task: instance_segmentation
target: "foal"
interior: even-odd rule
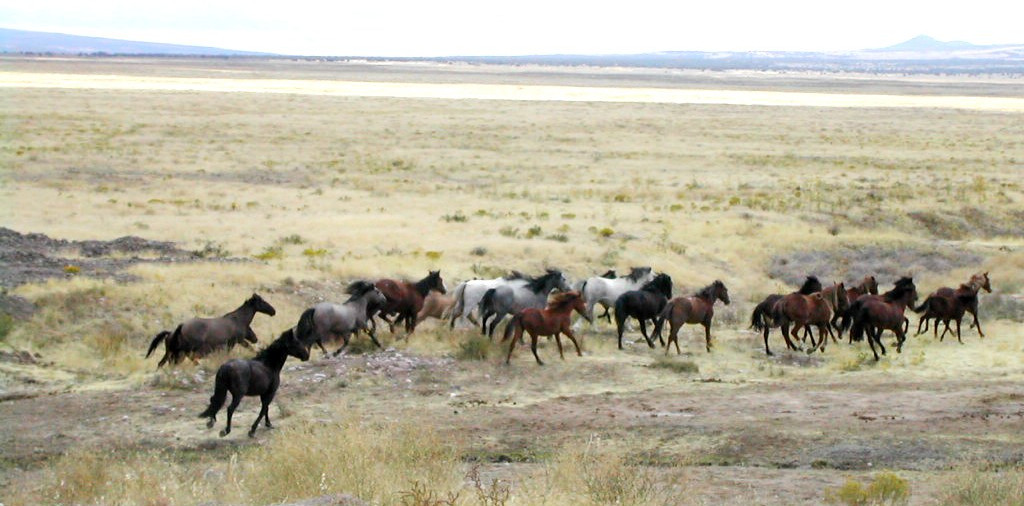
[[[576,291],[571,291],[556,294],[545,309],[528,308],[520,311],[516,314],[505,329],[502,341],[512,338],[505,364],[510,364],[511,356],[517,342],[521,340],[524,330],[531,335],[531,350],[538,364],[544,365],[537,353],[538,336],[554,336],[561,357],[564,361],[564,353],[559,334],[565,334],[573,343],[577,352],[578,356],[582,356],[580,347],[571,329],[570,322],[570,313],[574,310],[590,322],[591,318],[587,315],[585,306],[580,292]]]
[[[216,416],[226,400],[226,395],[229,390],[233,398],[227,409],[227,425],[219,434],[223,437],[230,433],[232,416],[244,396],[260,396],[262,405],[259,415],[248,433],[249,437],[253,437],[261,419],[263,419],[267,428],[272,427],[269,417],[268,408],[275,395],[280,383],[280,373],[288,356],[293,356],[305,362],[309,357],[309,349],[295,337],[294,329],[288,329],[252,359],[233,359],[221,365],[216,373],[215,390],[207,409],[198,416],[202,418],[208,418],[207,427],[212,428],[216,421]]]

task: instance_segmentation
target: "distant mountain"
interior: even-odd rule
[[[52,33],[0,28],[0,53],[70,54],[83,55],[111,54],[124,55],[184,55],[207,56],[270,56],[272,54],[208,47],[133,41]]]
[[[925,35],[920,35],[904,42],[875,50],[890,52],[895,51],[926,52],[937,52],[981,49],[987,46],[981,46],[961,41],[940,41],[929,36]]]

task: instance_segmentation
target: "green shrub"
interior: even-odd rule
[[[909,503],[910,493],[910,487],[907,480],[890,471],[884,471],[877,474],[869,485],[865,486],[860,482],[850,479],[841,487],[834,489],[826,489],[825,498],[827,502],[852,506],[887,505],[901,505]]]

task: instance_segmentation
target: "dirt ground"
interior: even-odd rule
[[[375,353],[326,358],[317,353],[308,363],[289,362],[272,416],[279,427],[300,419],[331,419],[340,407],[373,419],[422,420],[442,429],[463,445],[468,458],[514,479],[520,468],[528,468],[561,446],[590,437],[630,442],[651,466],[684,464],[689,479],[701,481],[702,502],[820,503],[825,488],[876,469],[895,469],[911,477],[921,472],[922,480],[913,481],[915,502],[925,502],[942,471],[965,462],[1021,463],[1024,459],[1024,395],[1017,381],[995,379],[889,382],[883,377],[842,376],[806,383],[792,379],[746,381],[654,371],[641,360],[646,352],[638,347],[617,360],[572,357],[538,369],[523,349],[510,366],[422,356],[391,348]],[[196,417],[207,401],[211,384],[202,368],[186,367],[168,374],[176,388],[120,384],[7,398],[0,405],[0,446],[7,462],[24,471],[79,444],[197,452],[235,449],[267,440],[264,432],[249,440],[242,429],[223,439]],[[248,426],[259,406],[251,399],[244,402],[235,417],[236,428]],[[581,391],[570,395],[549,384],[556,380]],[[632,375],[643,376],[645,382],[625,381]],[[587,381],[604,384],[598,389],[586,388]],[[555,353],[552,345],[541,350],[544,355]],[[784,367],[786,354],[775,362]]]

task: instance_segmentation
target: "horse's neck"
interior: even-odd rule
[[[247,325],[251,323],[254,318],[256,310],[247,304],[243,304],[242,306],[224,316],[224,317]]]
[[[263,356],[256,359],[257,360],[265,365],[274,372],[280,372],[287,359],[288,355],[287,351],[283,345],[280,349],[274,348],[268,348],[266,355]],[[275,347],[277,343],[273,343],[269,346]]]
[[[419,281],[412,285],[414,289],[420,296],[425,297],[430,292],[431,288],[428,282],[428,278]]]

